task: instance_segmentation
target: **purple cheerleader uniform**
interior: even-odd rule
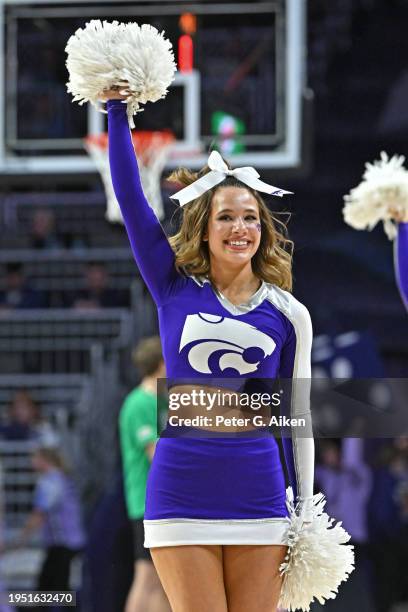
[[[407,263],[408,251],[408,222],[398,224],[398,234],[395,243],[395,268],[399,290],[403,301],[408,310],[408,267]]]
[[[310,379],[311,323],[307,309],[288,292],[265,282],[245,304],[233,305],[205,278],[183,275],[176,271],[174,254],[164,232],[143,194],[124,103],[116,101],[108,101],[109,155],[112,179],[136,262],[157,306],[167,378],[176,380],[187,379],[210,385],[213,379],[280,378]],[[144,521],[146,547],[198,544],[286,544],[287,517],[285,481],[277,443],[271,434],[258,435],[244,430],[235,438],[214,431],[207,437],[161,437],[158,441],[148,480]],[[299,436],[294,432],[291,438],[283,438],[283,448],[290,482],[307,521],[310,516],[314,468],[314,442],[311,436]],[[310,414],[309,400],[303,385],[298,384],[291,393],[290,416],[308,418]]]

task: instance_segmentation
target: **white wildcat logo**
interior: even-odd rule
[[[270,337],[253,326],[244,322],[212,314],[200,313],[187,316],[184,325],[180,341],[179,352],[189,345],[187,358],[192,368],[203,374],[227,375],[246,374],[256,371],[261,361],[275,350],[276,344]]]

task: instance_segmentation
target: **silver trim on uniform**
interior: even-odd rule
[[[153,519],[145,520],[144,523],[150,525],[161,524],[191,523],[196,524],[243,524],[247,523],[251,524],[258,523],[271,523],[285,521],[287,520],[283,517],[276,517],[272,518],[243,519],[201,519],[181,518],[159,519]]]
[[[214,294],[220,303],[230,314],[235,315],[244,314],[253,310],[257,307],[267,298],[269,291],[268,285],[264,280],[258,290],[250,297],[248,301],[238,305],[236,305],[229,301],[211,282],[207,277],[197,276],[190,276],[201,288],[206,283],[210,284]]]
[[[313,333],[309,314],[305,306],[300,303],[289,293],[273,285],[269,285],[270,290],[268,298],[272,304],[286,316],[293,325],[296,337],[296,344],[291,397],[291,416],[297,417],[301,414],[308,415],[311,438],[298,438],[296,428],[292,437],[293,457],[296,477],[298,498],[302,498],[304,502],[304,514],[305,520],[311,520],[312,513],[311,504],[313,494],[314,444],[310,408],[310,395],[311,363],[310,356]],[[301,379],[298,386],[296,379]]]

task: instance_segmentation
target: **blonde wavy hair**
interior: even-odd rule
[[[258,202],[261,226],[261,239],[259,247],[252,259],[252,270],[258,278],[288,291],[292,290],[292,267],[293,243],[288,237],[286,224],[271,213],[259,193],[235,178],[228,176],[224,181],[183,207],[181,225],[179,231],[173,236],[169,238],[170,244],[175,254],[175,263],[178,271],[197,276],[210,276],[210,260],[208,244],[203,238],[207,228],[211,210],[211,201],[217,190],[222,188],[231,186],[247,189],[255,198]],[[176,170],[168,177],[168,181],[187,186],[211,170],[206,166],[198,172],[193,172],[185,168],[180,168]]]

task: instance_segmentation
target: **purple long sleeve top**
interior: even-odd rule
[[[398,233],[394,248],[395,270],[397,282],[402,299],[407,309],[408,309],[408,222],[404,223],[400,223],[398,227]]]
[[[217,385],[229,387],[232,379],[252,377],[270,379],[278,377],[309,379],[312,331],[309,313],[291,294],[265,281],[247,303],[237,306],[230,302],[205,278],[180,274],[176,269],[174,253],[159,222],[144,196],[126,113],[126,106],[121,101],[111,100],[108,105],[109,157],[113,186],[119,203],[134,256],[141,274],[157,306],[161,339],[168,378],[178,380],[206,380],[217,379]],[[291,483],[296,496],[309,500],[313,493],[314,444],[312,437],[294,437],[282,440]],[[292,393],[291,416],[310,415],[309,401],[304,392]]]

